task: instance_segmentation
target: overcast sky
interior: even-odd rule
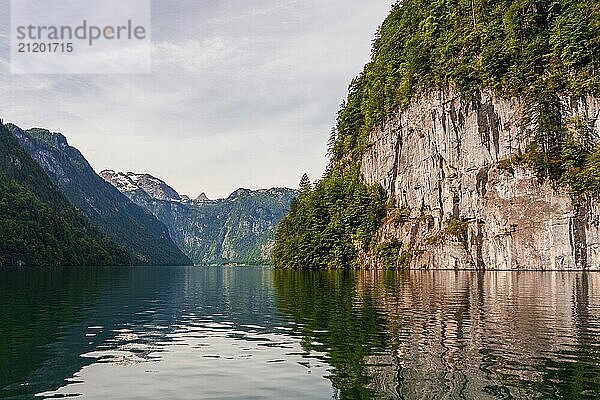
[[[212,198],[225,196],[240,187],[255,189],[277,186],[296,187],[303,171],[315,179],[320,177],[326,165],[325,146],[339,105],[346,95],[348,84],[369,59],[371,42],[378,27],[389,11],[394,0],[220,0],[154,1],[152,12],[152,75],[11,75],[8,60],[9,0],[0,0],[0,118],[26,128],[37,126],[64,133],[71,144],[79,149],[97,171],[104,169],[150,173],[164,180],[181,193],[195,196],[205,191]]]

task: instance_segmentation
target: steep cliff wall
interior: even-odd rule
[[[365,265],[380,268],[599,269],[598,205],[589,199],[600,199],[600,129],[598,120],[600,91],[600,9],[595,0],[572,2],[510,0],[495,2],[435,2],[420,0],[397,1],[375,36],[370,60],[350,84],[348,94],[339,111],[328,145],[331,161],[325,173],[312,189],[304,190],[278,228],[275,246],[275,265],[281,268],[358,268]]]
[[[588,269],[600,270],[600,210],[598,204],[588,198],[575,204],[566,189],[556,187],[546,180],[541,182],[533,172],[521,167],[500,168],[499,162],[523,154],[530,140],[527,134],[524,102],[518,98],[503,99],[485,91],[471,100],[464,99],[449,90],[432,91],[412,101],[410,106],[394,115],[381,127],[371,132],[368,147],[361,160],[361,174],[366,183],[379,183],[394,201],[397,210],[389,213],[378,232],[374,249],[361,255],[363,264],[374,267],[382,267],[381,249],[392,244],[400,249],[401,262],[415,269]],[[581,117],[592,128],[595,139],[600,136],[600,99],[588,97],[561,98],[563,118]]]

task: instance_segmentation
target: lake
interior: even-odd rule
[[[439,271],[387,272],[318,272],[280,271],[265,267],[138,267],[112,268],[0,269],[0,398],[53,398],[76,397],[95,399],[562,399],[600,399],[600,273],[554,272],[469,272]]]

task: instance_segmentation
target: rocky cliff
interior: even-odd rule
[[[269,263],[275,228],[280,220],[288,211],[292,200],[297,194],[295,190],[283,188],[259,190],[238,189],[225,199],[209,200],[204,193],[194,199],[178,193],[163,181],[148,174],[125,173],[108,170],[99,173],[103,178],[117,188],[134,202],[148,210],[167,226],[172,239],[197,265],[237,263],[244,264]]]
[[[597,203],[588,197],[576,199],[564,188],[551,183],[524,166],[512,165],[510,160],[524,154],[531,139],[527,132],[526,106],[518,97],[501,98],[485,90],[469,101],[450,90],[434,90],[414,99],[407,108],[394,114],[380,127],[371,131],[367,148],[360,161],[361,175],[366,182],[381,184],[396,208],[388,214],[375,236],[378,250],[392,247],[400,253],[401,262],[415,269],[581,269],[600,270],[600,210]],[[577,97],[563,97],[559,100],[564,121],[578,119],[591,128],[595,141],[600,137],[600,100],[589,96]],[[363,263],[372,267],[382,267],[381,252],[373,249],[361,255]]]
[[[330,163],[322,179],[302,193],[278,229],[274,254],[276,265],[282,268],[359,268],[364,265],[376,268],[547,269],[600,269],[597,203],[592,199],[600,199],[600,128],[598,120],[600,91],[600,11],[595,0],[563,1],[434,2],[422,0],[405,0],[395,3],[374,38],[370,60],[349,85],[348,96],[342,104],[328,144]]]

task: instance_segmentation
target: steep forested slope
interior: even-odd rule
[[[127,251],[105,238],[94,228],[79,211],[75,209],[53,184],[40,167],[21,148],[14,137],[10,134],[4,125],[0,123],[0,266],[15,265],[38,266],[73,265],[129,265],[131,261]]]
[[[147,211],[134,204],[126,197],[96,174],[81,153],[76,149],[68,145],[66,138],[58,133],[53,133],[43,129],[32,129],[25,131],[9,123],[8,128],[17,139],[24,150],[39,164],[67,198],[106,236],[130,251],[134,265],[188,265],[192,263],[173,243],[165,226]]]

